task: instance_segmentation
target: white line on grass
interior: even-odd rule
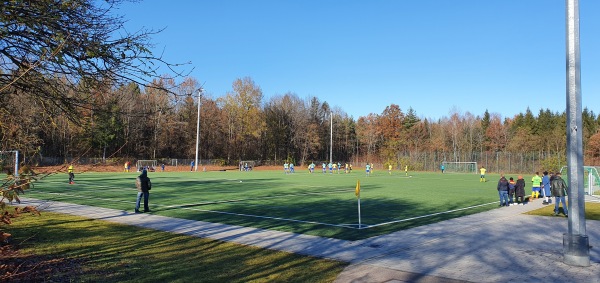
[[[362,224],[358,227],[352,227],[354,226],[358,226],[358,224],[335,224],[312,221],[299,220],[286,218],[265,216],[228,212],[209,210],[187,207],[191,206],[207,204],[212,204],[243,201],[243,199],[238,200],[209,202],[197,204],[167,205],[155,204],[152,206],[158,206],[164,208],[178,208],[188,210],[204,212],[239,216],[285,221],[310,224],[315,224],[327,226],[338,227],[353,229],[365,229],[398,223],[434,216],[480,207],[497,203],[498,202],[493,202],[472,206],[440,212],[419,216],[376,224],[372,225]],[[39,192],[37,193],[42,193],[67,196],[77,198],[102,200],[115,202],[128,203],[136,203],[133,202],[110,199],[97,198],[92,196],[84,196],[61,193]],[[277,198],[275,197],[266,197],[269,198]],[[253,199],[245,199],[249,201]],[[318,192],[313,194],[319,194]]]
[[[366,226],[365,228],[371,228],[386,225],[403,222],[429,217],[444,214],[475,208],[488,205],[498,203],[496,202],[492,202],[488,203],[472,206],[467,207],[458,209],[450,210],[442,212],[434,213],[420,216],[414,217],[398,220],[387,222],[371,225]]]
[[[215,204],[226,203],[243,202],[241,201],[257,200],[272,199],[288,197],[293,196],[318,195],[324,195],[342,193],[351,191],[347,189],[339,189],[325,192],[310,192],[298,193],[286,194],[271,196],[265,196],[257,198],[249,198],[233,199],[225,200],[211,201],[196,203],[174,205],[170,206],[166,206],[167,208],[185,206],[194,206]],[[101,186],[93,184],[78,183],[79,186],[99,188],[106,188],[102,191],[109,191],[107,190],[116,191],[120,191],[124,189],[129,190],[136,190],[136,188],[130,188],[122,187],[124,188],[105,186]],[[46,182],[51,183],[63,184],[62,182]],[[67,190],[71,190],[70,186]]]
[[[304,223],[309,224],[315,224],[327,226],[340,227],[344,228],[357,229],[345,224],[333,224],[313,221],[309,221],[292,219],[285,218],[264,216],[238,213],[218,211],[208,210],[193,208],[178,206],[167,206],[159,204],[153,204],[153,206],[157,206],[163,208],[178,208],[188,210],[203,212],[223,214],[230,215],[250,217],[256,218],[276,220],[292,222]],[[134,202],[119,200],[109,199],[97,198],[90,196],[84,196],[61,193],[43,192],[39,193],[54,195],[85,199],[92,199],[108,201],[124,203],[136,203]]]
[[[73,189],[77,189],[77,187],[81,186],[85,187],[104,188],[104,191],[111,190],[124,190],[122,189],[131,190],[136,190],[136,188],[134,187],[119,187],[105,186],[93,184],[83,183],[79,182],[81,183],[76,183],[77,185],[75,188],[74,186]],[[53,181],[55,182],[46,182],[42,184],[64,184],[64,182],[57,182]],[[68,187],[69,189],[69,191],[72,187]]]

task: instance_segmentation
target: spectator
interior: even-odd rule
[[[148,212],[150,211],[148,203],[149,201],[149,192],[151,189],[151,183],[150,178],[147,177],[147,171],[143,170],[141,174],[141,175],[136,178],[136,185],[138,192],[137,196],[135,209],[135,213],[140,213],[140,203],[143,195],[144,203],[144,212]]]

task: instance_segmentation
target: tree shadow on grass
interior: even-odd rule
[[[280,252],[238,245],[220,241],[203,239],[168,233],[158,232],[131,226],[101,223],[93,220],[57,220],[38,218],[35,224],[24,227],[15,227],[15,235],[25,235],[36,234],[28,240],[34,243],[39,252],[67,258],[79,259],[83,264],[83,275],[74,281],[117,282],[170,282],[174,281],[189,282],[247,282],[260,279],[270,281],[268,277],[281,282],[331,282],[346,264],[338,262],[300,256],[285,252]],[[60,281],[64,274],[55,274],[46,280]]]

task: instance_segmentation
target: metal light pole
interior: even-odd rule
[[[334,113],[330,112],[330,163],[333,163],[332,156],[333,138],[333,114]]]
[[[198,97],[198,101],[197,120],[197,130],[196,141],[195,160],[195,169],[194,169],[197,173],[198,166],[198,162],[199,144],[199,140],[200,134],[199,136],[200,130],[200,115],[201,95],[204,89],[201,88],[197,89]]]
[[[564,263],[576,266],[590,266],[589,238],[586,234],[585,211],[585,197],[583,185],[584,181],[583,176],[582,115],[581,84],[580,79],[579,10],[578,0],[566,0],[566,26],[567,56],[567,97],[566,101],[567,123],[567,150],[568,180],[568,208],[569,212],[568,227],[568,233],[563,233],[563,243]]]

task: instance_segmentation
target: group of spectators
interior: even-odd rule
[[[552,203],[551,197],[555,197],[555,204],[554,215],[558,215],[559,211],[560,203],[562,203],[563,211],[565,216],[568,217],[568,211],[565,198],[567,186],[565,182],[561,177],[560,172],[552,173],[545,171],[541,178],[538,171],[532,179],[532,192],[528,201],[533,201],[540,198],[540,193],[542,194],[544,206],[545,205]],[[516,181],[511,177],[507,180],[503,173],[497,185],[500,201],[500,206],[522,205],[525,204],[525,182],[521,174]],[[516,197],[516,203],[512,200]]]

